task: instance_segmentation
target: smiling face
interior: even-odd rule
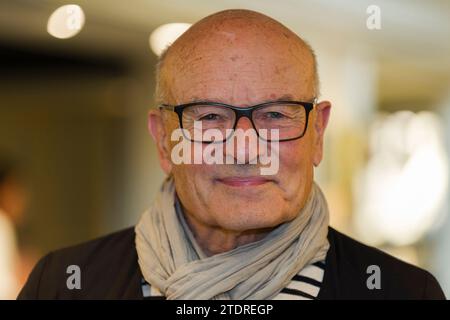
[[[175,105],[198,100],[209,100],[244,107],[275,100],[312,101],[315,96],[315,80],[314,59],[310,50],[295,34],[268,17],[252,12],[239,10],[220,13],[206,18],[192,27],[171,46],[165,58],[161,71],[162,86],[166,89],[165,103]],[[313,179],[313,167],[321,162],[323,134],[328,118],[330,107],[329,102],[322,102],[310,113],[308,129],[301,139],[279,143],[279,171],[273,176],[260,175],[260,164],[191,164],[173,165],[170,156],[172,149],[177,142],[170,142],[171,132],[179,127],[177,115],[170,111],[151,111],[150,116],[150,130],[158,146],[161,164],[164,170],[173,174],[176,190],[186,214],[197,222],[207,226],[237,232],[274,227],[295,217],[303,206],[309,194]],[[244,117],[238,121],[237,127],[246,130],[252,128],[250,120]],[[237,157],[226,148],[223,157]],[[239,152],[248,153],[248,148],[242,148]]]

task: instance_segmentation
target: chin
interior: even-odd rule
[[[273,228],[289,220],[288,217],[280,212],[276,214],[279,209],[272,208],[274,209],[263,208],[259,209],[251,208],[234,211],[228,210],[224,211],[220,216],[216,218],[219,226],[227,230],[241,232],[251,230]]]

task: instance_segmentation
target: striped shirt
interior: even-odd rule
[[[287,286],[281,290],[279,294],[274,297],[274,300],[315,300],[319,293],[322,284],[325,268],[325,264],[323,260],[309,265],[302,269],[299,273],[295,275]],[[152,286],[142,278],[142,291],[144,299],[163,299],[165,298],[157,288]]]

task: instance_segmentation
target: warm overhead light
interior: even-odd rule
[[[155,54],[159,56],[162,52],[189,28],[192,24],[184,23],[171,23],[165,24],[160,26],[151,33],[149,41],[151,49]]]
[[[53,12],[49,18],[47,28],[48,33],[54,37],[61,39],[65,39],[70,38],[74,36],[81,31],[85,21],[85,16],[83,11],[81,7],[73,4],[69,4],[60,7]]]

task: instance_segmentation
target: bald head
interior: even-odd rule
[[[314,54],[309,45],[294,33],[280,23],[265,15],[250,10],[226,10],[209,16],[196,23],[180,37],[161,55],[157,69],[157,81],[156,96],[157,102],[184,103],[188,99],[193,100],[209,97],[201,96],[187,96],[181,92],[187,81],[191,86],[196,84],[198,95],[208,90],[208,81],[212,80],[228,89],[235,90],[231,87],[239,83],[239,77],[245,77],[247,73],[257,73],[257,78],[263,80],[261,85],[266,85],[268,80],[276,78],[284,77],[286,82],[296,82],[301,86],[299,94],[304,95],[303,100],[318,96],[318,81],[316,61]],[[247,95],[253,94],[252,89],[248,88]],[[219,96],[214,100],[227,98]],[[239,101],[226,101],[234,104]],[[279,85],[283,82],[273,81]],[[283,88],[273,88],[279,90]]]

